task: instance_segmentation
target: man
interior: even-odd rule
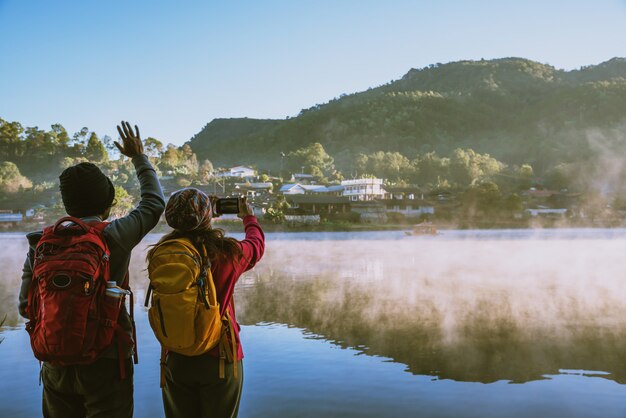
[[[133,409],[132,348],[120,351],[125,358],[124,366],[126,377],[121,376],[120,359],[117,342],[105,349],[95,362],[87,365],[54,366],[45,362],[42,367],[43,397],[43,416],[48,417],[70,418],[77,417],[132,417]],[[110,251],[110,278],[120,284],[126,278],[132,250],[157,223],[165,207],[164,196],[155,171],[145,155],[137,126],[134,132],[128,122],[123,122],[117,128],[123,144],[115,143],[121,154],[131,158],[140,184],[141,202],[127,216],[111,221],[102,232]],[[115,190],[110,180],[92,163],[81,163],[64,170],[60,176],[60,191],[67,214],[87,222],[102,222],[108,218],[114,201]],[[23,267],[22,282],[19,298],[19,311],[22,316],[27,317],[28,292],[32,279],[34,250],[43,232],[27,234],[30,250]],[[132,327],[129,315],[124,307],[117,322],[132,336]]]

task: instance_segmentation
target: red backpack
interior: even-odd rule
[[[129,290],[127,278],[123,284],[126,289],[112,287],[109,261],[110,253],[102,231],[109,224],[105,222],[86,223],[74,217],[60,218],[55,225],[45,228],[34,252],[33,277],[28,296],[27,314],[30,320],[26,325],[34,355],[37,359],[58,365],[88,364],[95,361],[106,347],[112,345],[114,334],[118,337],[119,354],[124,353],[121,345],[134,346],[133,340],[117,322],[126,293],[131,295],[131,315],[132,311],[132,294]],[[123,358],[120,354],[121,375],[124,379]]]

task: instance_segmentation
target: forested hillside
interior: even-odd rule
[[[345,173],[355,172],[358,153],[368,154],[378,151],[398,152],[412,160],[433,151],[440,155],[448,155],[457,148],[470,148],[480,153],[487,153],[507,164],[531,164],[537,174],[544,174],[559,164],[585,161],[597,155],[598,151],[589,137],[602,137],[604,147],[621,150],[623,145],[622,127],[626,121],[626,60],[621,58],[567,72],[548,65],[517,58],[505,58],[496,60],[462,61],[411,70],[399,80],[367,91],[343,96],[301,111],[297,117],[284,120],[216,119],[207,124],[189,143],[200,159],[209,158],[216,166],[245,163],[278,170],[281,162],[281,152],[287,153],[317,142],[335,159],[336,168]]]

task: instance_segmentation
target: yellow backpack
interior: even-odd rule
[[[234,363],[234,374],[237,378],[235,337],[232,331],[231,322],[228,313],[222,318],[213,279],[209,265],[203,265],[202,258],[190,240],[182,238],[164,241],[155,247],[148,260],[148,271],[150,283],[146,297],[146,308],[151,297],[151,303],[148,313],[149,321],[155,335],[162,347],[161,365],[164,365],[166,352],[170,351],[189,356],[195,356],[205,353],[219,345],[220,349],[220,378],[224,377],[224,362],[226,358]],[[226,336],[230,329],[231,335],[230,345]],[[161,386],[164,382],[162,372]]]

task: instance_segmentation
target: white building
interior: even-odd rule
[[[285,195],[305,194],[306,193],[306,189],[299,184],[295,183],[296,184],[286,184],[282,186],[281,187],[279,191],[281,193]]]
[[[217,174],[218,177],[226,177],[247,178],[252,178],[256,176],[256,172],[254,169],[244,166],[236,166],[224,171]]]
[[[367,201],[384,198],[386,193],[382,186],[384,180],[375,178],[364,178],[360,179],[344,180],[340,184],[344,187],[342,195],[350,198],[351,201]]]
[[[329,186],[319,185],[314,185],[295,183],[282,185],[279,192],[285,195],[306,194],[329,194],[333,195],[340,196],[344,188],[340,185],[333,185]]]

